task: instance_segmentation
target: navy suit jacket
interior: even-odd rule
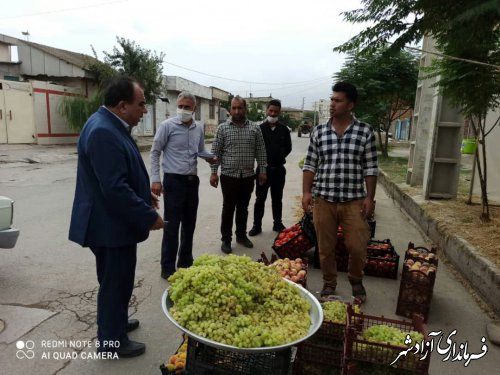
[[[78,144],[78,159],[76,187],[69,233],[69,239],[85,247],[117,247],[133,245],[146,239],[153,224],[159,215],[151,205],[151,193],[148,173],[136,144],[119,119],[105,108],[102,107],[90,117],[81,132]]]

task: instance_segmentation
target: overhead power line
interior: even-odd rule
[[[77,10],[92,8],[118,3],[126,2],[129,0],[114,0],[116,1],[111,1],[103,3],[94,4],[90,4],[78,7],[53,10],[19,15],[13,15],[2,17],[0,17],[0,20],[15,19],[19,18],[35,16],[44,15],[63,12]]]
[[[406,49],[414,50],[417,51],[434,55],[455,60],[474,64],[479,65],[495,68],[500,71],[500,66],[498,65],[491,64],[469,59],[461,58],[444,54],[437,52],[425,50],[413,47],[405,46]]]
[[[243,80],[236,79],[224,77],[203,72],[189,68],[176,64],[170,62],[164,61],[164,63],[186,70],[207,76],[235,82],[245,83],[252,84],[257,84],[280,85],[290,85],[310,83],[325,79],[326,76],[321,77],[310,80],[294,82],[258,82]]]

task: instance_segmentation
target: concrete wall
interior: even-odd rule
[[[10,45],[5,43],[0,42],[0,62],[11,62]]]
[[[500,123],[493,130],[486,138],[487,162],[487,173],[488,196],[489,200],[500,204],[500,170],[499,166],[500,162],[500,147],[497,146],[500,144]],[[493,124],[500,116],[500,108],[495,111],[490,112],[487,117],[487,124],[486,129],[490,129]],[[474,179],[474,188],[473,192],[479,196],[481,193],[479,183],[479,179],[476,171],[476,176]],[[481,148],[479,153],[481,156]]]

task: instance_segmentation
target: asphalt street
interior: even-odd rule
[[[141,327],[129,335],[132,339],[146,342],[146,354],[133,359],[103,360],[93,358],[96,331],[95,318],[97,284],[93,254],[68,240],[67,236],[76,175],[76,146],[0,145],[0,194],[15,199],[14,225],[22,230],[15,249],[1,249],[0,274],[0,317],[5,327],[0,333],[0,374],[68,375],[73,374],[160,374],[159,367],[177,348],[181,340],[181,332],[167,320],[161,308],[160,299],[168,283],[160,277],[159,257],[162,232],[152,232],[149,239],[139,245],[136,283],[129,314],[141,321]],[[476,300],[442,261],[439,266],[428,325],[429,331],[441,331],[445,339],[456,329],[452,339],[457,345],[467,342],[469,353],[480,353],[486,324],[491,320],[481,309]],[[200,203],[194,241],[194,257],[204,253],[220,254],[220,234],[219,230],[222,201],[221,191],[209,185],[209,167],[205,162],[199,161]],[[415,224],[379,186],[376,197],[376,240],[390,239],[401,257],[409,242],[428,247],[432,244],[421,233]],[[293,150],[287,161],[287,181],[284,194],[284,224],[290,226],[297,221],[296,214],[302,187],[302,174],[297,164],[304,155],[309,138],[298,138],[293,134]],[[400,278],[399,274],[398,280],[368,277],[364,280],[369,299],[362,309],[368,314],[381,315],[389,318],[404,319],[395,314]],[[498,373],[500,349],[487,341],[488,353],[464,367],[465,361],[452,361],[436,351],[432,352],[430,374]],[[271,245],[275,236],[268,200],[261,235],[252,238],[256,247],[248,250],[233,242],[234,254],[247,254],[256,260],[263,251],[269,256],[272,252]],[[310,267],[307,289],[317,294],[322,285],[320,271]],[[350,290],[346,275],[341,273],[339,279],[338,294],[349,300]],[[251,225],[254,198],[251,199],[249,229]],[[144,161],[149,165],[149,152],[143,152]]]

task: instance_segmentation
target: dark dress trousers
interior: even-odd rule
[[[151,205],[151,193],[148,174],[137,146],[120,120],[106,108],[102,107],[89,118],[80,135],[78,146],[77,180],[69,233],[69,239],[85,247],[90,247],[96,258],[97,277],[100,284],[97,303],[98,341],[102,343],[118,340],[123,346],[128,341],[126,326],[128,318],[128,306],[133,288],[135,272],[137,243],[144,241],[149,236],[149,232],[158,215]]]

